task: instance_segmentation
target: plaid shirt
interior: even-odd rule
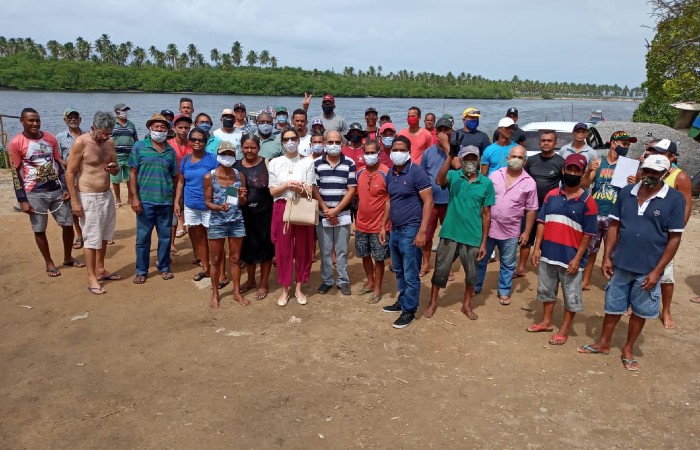
[[[68,129],[57,134],[56,137],[59,146],[61,158],[63,161],[67,163],[70,151],[75,139]]]

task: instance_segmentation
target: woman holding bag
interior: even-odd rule
[[[289,300],[289,290],[292,280],[292,271],[294,268],[296,283],[295,296],[299,304],[303,305],[307,303],[306,297],[301,290],[301,285],[308,282],[312,263],[314,225],[297,225],[284,222],[284,215],[286,204],[296,197],[310,197],[315,180],[315,173],[313,163],[313,158],[301,158],[298,153],[299,135],[294,128],[284,130],[281,134],[281,142],[285,154],[271,160],[268,167],[270,192],[274,199],[271,232],[272,243],[274,243],[277,269],[277,279],[283,290],[277,302],[279,306],[286,306]]]

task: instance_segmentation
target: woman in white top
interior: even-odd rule
[[[302,284],[308,282],[313,258],[314,230],[314,225],[288,225],[286,231],[283,216],[287,200],[299,196],[311,195],[312,186],[315,182],[315,174],[313,162],[313,158],[301,158],[298,152],[299,136],[296,130],[292,128],[288,128],[281,133],[281,142],[285,154],[271,160],[268,167],[270,192],[274,199],[271,232],[271,237],[275,247],[278,283],[282,286],[283,291],[277,302],[279,306],[285,306],[289,300],[289,295],[288,291],[292,281],[292,272],[295,268],[296,287],[295,296],[299,304],[306,304],[307,300],[301,289]]]

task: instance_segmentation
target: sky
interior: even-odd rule
[[[149,0],[72,0],[68,2],[52,0],[35,0],[29,4],[17,1],[4,2],[0,16],[0,34],[6,37],[30,37],[41,44],[53,39],[64,43],[80,36],[92,42],[105,32],[115,44],[127,41],[147,49],[153,44],[163,51],[169,43],[175,43],[181,52],[192,42],[207,59],[211,48],[228,53],[234,41],[240,41],[244,51],[266,49],[278,59],[278,65],[341,72],[347,66],[366,71],[369,66],[382,66],[384,74],[401,70],[457,75],[462,72],[494,79],[510,79],[515,75],[522,79],[616,85],[638,87],[645,79],[645,39],[652,41],[654,24],[646,0],[544,0],[531,1],[505,0],[436,2],[416,0],[303,0],[276,2],[253,0],[171,0],[166,2]]]

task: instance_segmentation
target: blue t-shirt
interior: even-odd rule
[[[432,187],[433,198],[435,205],[446,205],[449,200],[449,192],[436,183],[437,174],[447,158],[447,154],[439,149],[437,145],[433,145],[426,150],[423,155],[420,166],[426,173],[431,183]]]
[[[420,191],[431,188],[431,184],[425,171],[410,161],[400,172],[397,172],[395,167],[390,170],[387,176],[387,188],[390,198],[390,218],[393,227],[399,227],[409,225],[420,226],[422,219],[423,202],[420,197]]]
[[[506,146],[502,146],[496,143],[491,144],[484,150],[481,161],[481,165],[488,165],[488,175],[501,168],[507,166],[507,160],[506,160],[511,148],[517,145],[516,143],[512,142]]]
[[[195,163],[191,161],[191,154],[187,155],[181,159],[180,170],[184,178],[184,205],[191,209],[202,210],[207,210],[204,199],[203,182],[204,176],[219,165],[215,156],[206,152],[202,159]]]
[[[613,265],[633,273],[644,274],[651,272],[658,263],[664,251],[668,244],[670,232],[682,232],[685,225],[685,200],[682,194],[666,185],[658,192],[656,196],[648,200],[640,207],[638,203],[637,196],[640,184],[632,186],[626,186],[619,192],[609,217],[620,222],[618,241],[613,254]]]

